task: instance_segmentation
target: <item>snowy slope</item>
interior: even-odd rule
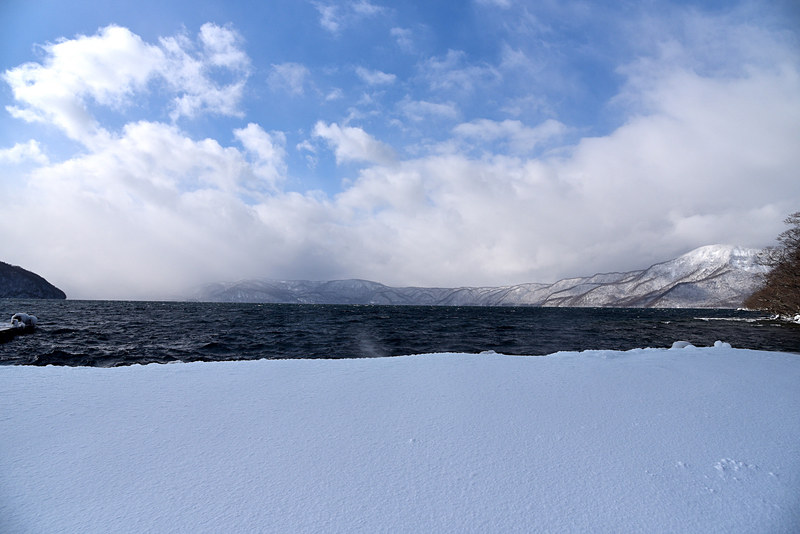
[[[797,355],[732,349],[721,344],[712,348],[640,349],[627,352],[595,351],[536,357],[449,354],[354,360],[280,360],[134,366],[118,368],[0,367],[0,531],[7,533],[49,532],[114,533],[137,532],[720,532],[800,532],[800,359]]]
[[[326,304],[463,305],[495,306],[508,305],[557,306],[698,307],[738,307],[757,288],[765,269],[756,262],[758,250],[724,245],[714,245],[699,248],[670,261],[654,265],[645,270],[620,273],[606,273],[585,277],[564,279],[552,284],[525,284],[503,287],[421,288],[415,287],[395,288],[364,280],[349,280],[326,282],[300,281],[242,281],[230,284],[212,284],[202,289],[193,299],[209,301],[249,302],[322,303]]]
[[[765,272],[765,268],[756,262],[758,250],[730,246],[714,245],[699,248],[670,261],[654,265],[643,271],[627,273],[616,282],[595,284],[581,281],[580,290],[573,294],[558,292],[552,294],[542,303],[566,306],[620,306],[643,307],[736,307],[757,288],[760,281],[759,275]]]

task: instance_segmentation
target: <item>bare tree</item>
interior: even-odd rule
[[[800,211],[789,216],[784,222],[791,227],[777,237],[778,245],[764,250],[760,257],[760,261],[770,268],[764,278],[764,284],[743,303],[749,308],[766,310],[784,316],[794,316],[800,314]]]

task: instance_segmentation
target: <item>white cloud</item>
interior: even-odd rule
[[[254,171],[258,176],[266,180],[272,189],[277,189],[277,184],[285,179],[287,167],[285,161],[286,156],[285,145],[286,141],[285,136],[282,132],[267,133],[257,124],[251,123],[245,128],[234,130],[234,134],[248,152],[255,156]]]
[[[121,135],[94,152],[35,170],[14,204],[0,207],[1,214],[22,217],[49,229],[36,249],[48,251],[48,259],[30,259],[30,265],[42,265],[43,272],[60,272],[59,283],[68,288],[73,298],[96,296],[148,298],[173,294],[186,285],[223,277],[234,271],[255,274],[269,255],[270,232],[261,226],[249,199],[262,199],[271,186],[263,170],[280,172],[282,151],[279,136],[269,135],[252,123],[235,134],[254,156],[253,164],[236,148],[224,147],[212,139],[192,140],[174,126],[143,121],[127,125]],[[28,236],[6,236],[9,253],[23,260],[32,253]]]
[[[494,6],[502,8],[508,8],[512,5],[510,0],[475,0],[477,4],[481,5]]]
[[[553,116],[557,115],[546,97],[542,95],[532,95],[534,94],[516,98],[511,98],[506,100],[500,110],[502,112],[512,116],[519,116],[525,113],[533,113],[539,116]]]
[[[318,162],[317,155],[317,148],[308,140],[304,140],[296,145],[296,150],[302,153],[305,159],[307,167],[311,169],[315,169]]]
[[[320,16],[320,25],[326,30],[336,35],[343,27],[352,26],[365,18],[377,16],[385,12],[385,8],[374,4],[366,0],[357,0],[337,4],[329,2],[312,2]]]
[[[341,127],[335,123],[327,124],[321,121],[314,126],[313,135],[325,139],[329,145],[334,148],[337,163],[352,161],[368,162],[382,164],[390,164],[395,158],[393,150],[388,146],[373,138],[361,128],[345,126]]]
[[[243,116],[238,106],[242,98],[244,86],[249,73],[249,61],[247,56],[235,46],[241,39],[234,30],[207,23],[201,27],[200,40],[203,45],[203,54],[194,54],[192,42],[184,35],[160,39],[160,43],[166,54],[167,58],[161,69],[161,74],[176,93],[171,119],[176,120],[183,116],[192,117],[205,112],[233,116]],[[215,81],[212,72],[212,67],[228,69],[233,78],[230,83],[220,84]]]
[[[395,27],[390,29],[390,35],[395,38],[397,45],[403,50],[408,51],[412,51],[414,48],[413,34],[411,30],[406,28]]]
[[[705,78],[691,72],[677,71],[662,79],[658,88],[647,98],[659,103],[651,113],[634,117],[610,136],[584,140],[574,152],[573,165],[588,166],[587,159],[603,162],[592,171],[598,178],[583,186],[600,201],[617,204],[620,199],[607,199],[608,185],[618,183],[623,175],[637,177],[636,186],[626,195],[632,203],[635,192],[645,192],[642,187],[652,188],[642,203],[660,214],[661,210],[686,214],[726,211],[749,205],[760,207],[781,199],[773,192],[781,190],[791,191],[790,173],[795,156],[786,140],[800,138],[800,102],[790,94],[800,88],[797,72],[774,73],[753,71],[748,78],[727,80]],[[673,199],[674,205],[663,204],[666,199]]]
[[[28,161],[41,164],[47,164],[49,160],[46,155],[42,152],[39,142],[33,139],[25,143],[17,143],[12,148],[0,149],[0,163],[20,164]]]
[[[206,23],[201,27],[200,36],[200,40],[203,45],[205,54],[209,63],[215,66],[233,69],[246,70],[249,68],[250,61],[248,57],[240,47],[241,38],[238,33],[228,27],[221,27],[211,23]]]
[[[206,87],[200,90],[187,93],[175,98],[173,111],[170,115],[172,119],[176,120],[182,116],[191,118],[205,111],[239,117],[243,117],[243,113],[238,108],[238,104],[241,100],[244,87],[244,81],[220,87]]]
[[[339,14],[339,8],[335,5],[320,3],[322,2],[315,2],[314,5],[318,11],[320,16],[320,25],[325,29],[332,33],[337,33],[340,27]]]
[[[287,63],[277,64],[272,64],[272,70],[269,76],[268,81],[273,89],[281,89],[286,91],[293,95],[299,96],[304,94],[306,81],[310,75],[308,68],[301,64],[290,62]]]
[[[236,149],[222,147],[216,140],[206,139],[195,141],[187,137],[177,127],[155,122],[139,121],[125,126],[121,134],[93,153],[75,158],[55,167],[57,169],[74,169],[77,165],[86,169],[86,176],[76,180],[78,184],[91,186],[100,195],[114,195],[114,185],[126,189],[128,197],[149,197],[154,202],[162,202],[167,206],[178,194],[205,189],[214,189],[230,194],[248,192],[248,173],[250,168],[242,154]],[[252,134],[248,142],[255,151],[257,141]],[[93,181],[99,177],[107,177],[97,181]]]
[[[202,28],[200,38],[203,43],[206,56],[195,57],[192,53],[192,42],[184,35],[162,38],[158,46],[145,43],[128,29],[113,25],[101,29],[93,36],[80,36],[44,46],[44,63],[28,63],[6,71],[2,77],[11,87],[16,101],[22,105],[6,107],[13,116],[25,120],[51,123],[62,129],[70,138],[86,143],[109,134],[97,122],[91,109],[95,104],[122,110],[133,94],[143,92],[152,80],[159,77],[166,81],[174,96],[173,119],[205,112],[233,115],[239,115],[238,107],[247,73],[247,57],[235,47],[238,37],[232,30],[206,23]],[[237,74],[232,84],[218,84],[208,72],[210,65],[235,69]]]
[[[359,0],[349,4],[354,12],[365,16],[372,16],[377,15],[383,12],[384,8],[380,6],[373,4],[367,0]]]
[[[325,95],[325,101],[334,101],[342,99],[344,95],[343,91],[339,88],[334,88]]]
[[[346,243],[361,243],[355,248],[341,243],[341,263],[349,253],[352,274],[391,283],[434,285],[485,284],[551,280],[563,276],[640,267],[675,256],[695,246],[718,242],[763,246],[780,230],[780,219],[795,209],[800,195],[800,184],[793,174],[800,162],[794,140],[800,138],[800,78],[795,68],[780,72],[756,71],[741,79],[710,79],[685,70],[662,79],[651,99],[662,103],[659,108],[635,117],[608,136],[584,139],[576,145],[549,157],[506,157],[488,154],[479,161],[454,152],[364,169],[352,186],[335,198],[339,221],[346,221]],[[519,151],[563,134],[564,125],[551,120],[533,128],[516,121],[473,121],[457,127],[456,134],[516,144]]]
[[[112,25],[104,28],[95,36],[82,36],[46,45],[42,48],[46,56],[43,64],[30,62],[6,71],[3,75],[4,80],[11,86],[15,100],[25,107],[12,106],[9,111],[16,117],[29,121],[49,122],[59,127],[72,139],[85,140],[99,133],[101,129],[87,107],[91,101],[108,106],[122,106],[134,91],[141,90],[163,65],[165,59],[163,50],[147,44],[127,29]]]
[[[371,70],[360,66],[356,68],[356,73],[361,80],[370,85],[385,85],[394,83],[396,79],[396,75],[383,72],[379,70]]]
[[[415,122],[419,122],[432,117],[454,120],[460,116],[460,112],[457,106],[453,102],[440,103],[421,100],[412,101],[407,99],[400,103],[400,107],[404,115]]]
[[[477,119],[467,123],[463,123],[454,127],[453,132],[458,136],[478,141],[485,147],[487,142],[502,141],[513,153],[524,154],[537,148],[544,143],[562,137],[568,130],[565,125],[553,119],[549,119],[534,128],[529,127],[517,120],[494,121],[486,119]]]
[[[420,71],[429,84],[432,90],[437,91],[471,92],[478,86],[495,83],[502,79],[500,73],[492,66],[485,64],[473,64],[469,63],[465,52],[451,49],[443,56],[429,58],[420,67]]]

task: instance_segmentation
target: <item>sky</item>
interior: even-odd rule
[[[765,247],[784,229],[783,218],[800,209],[800,13],[794,1],[708,1],[582,2],[491,0],[388,3],[376,1],[141,1],[131,2],[1,0],[0,5],[0,221],[0,259],[39,273],[74,298],[171,298],[201,283],[255,278],[323,280],[361,278],[399,286],[498,286],[641,268],[705,245],[718,243]]]

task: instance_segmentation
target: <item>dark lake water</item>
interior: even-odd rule
[[[447,307],[249,304],[160,302],[24,300],[0,299],[0,321],[8,321],[14,312],[30,312],[40,319],[36,331],[0,344],[0,364],[113,366],[156,362],[302,358],[362,358],[438,352],[480,352],[490,350],[505,354],[540,355],[561,351],[600,349],[626,350],[639,347],[670,347],[675,340],[686,340],[698,346],[708,346],[721,339],[735,347],[800,353],[800,326],[781,324],[760,313],[733,310],[540,308],[524,307]]]

